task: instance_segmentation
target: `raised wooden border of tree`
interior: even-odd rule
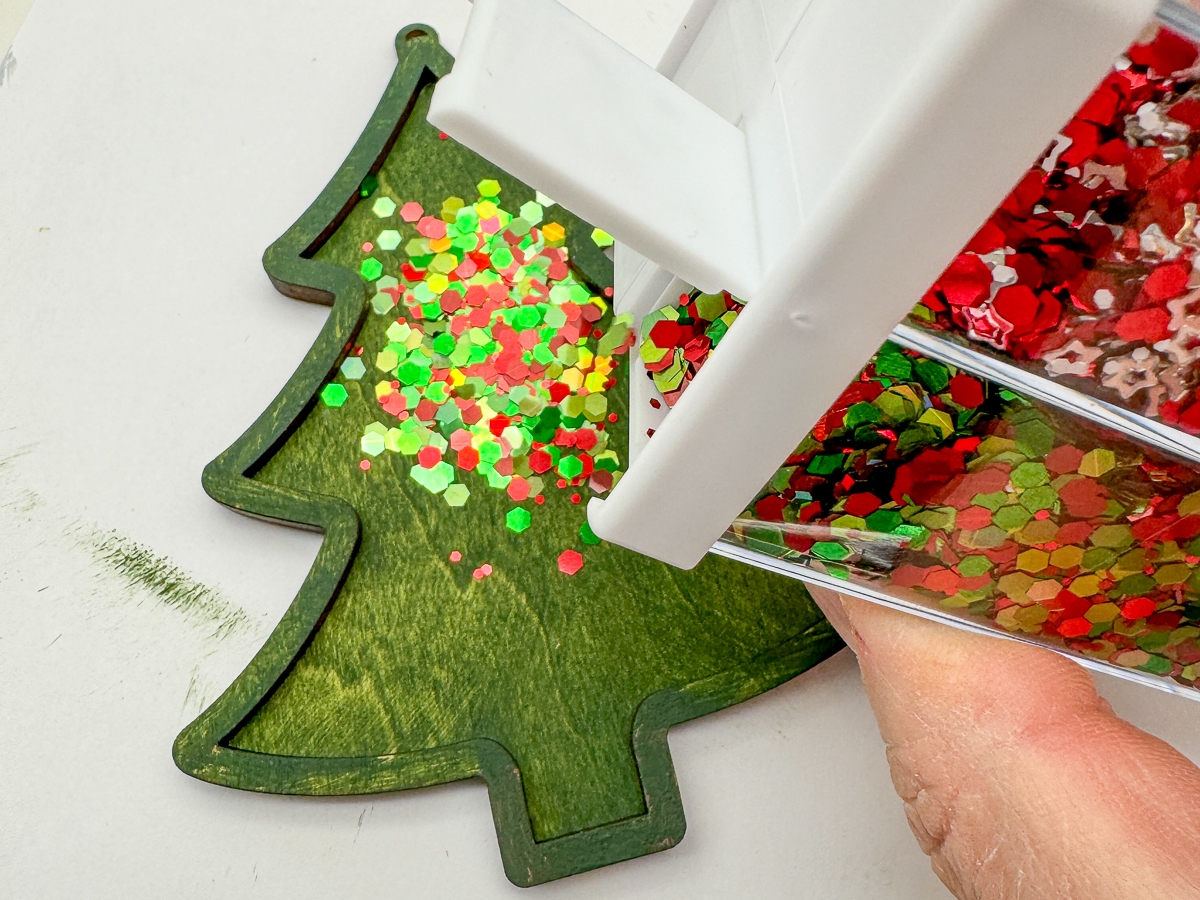
[[[517,885],[527,886],[672,847],[684,835],[685,819],[666,736],[670,726],[734,705],[793,677],[836,651],[842,644],[824,621],[742,668],[649,696],[639,706],[632,727],[632,748],[644,794],[646,814],[541,842],[534,839],[518,766],[503,745],[491,739],[470,740],[429,750],[375,757],[313,758],[272,755],[235,749],[227,741],[253,716],[293,667],[336,599],[359,545],[360,523],[354,507],[337,497],[300,493],[254,480],[250,476],[283,444],[313,404],[370,309],[364,284],[355,271],[311,258],[354,206],[362,180],[381,166],[422,90],[450,70],[452,60],[430,27],[414,24],[397,35],[398,66],[371,120],[338,172],[305,214],[264,254],[264,267],[276,287],[288,296],[333,307],[317,340],[287,384],[258,420],[203,472],[203,487],[216,501],[247,515],[323,532],[325,539],[303,586],[269,639],[227,691],[178,736],[174,749],[175,762],[185,772],[203,780],[244,790],[301,795],[352,795],[410,789],[477,777],[486,781],[506,875]]]

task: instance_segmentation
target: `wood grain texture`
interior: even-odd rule
[[[320,336],[278,397],[242,437],[204,470],[204,487],[216,500],[247,514],[324,532],[325,540],[303,587],[264,646],[230,688],[177,738],[174,757],[182,770],[207,781],[249,790],[312,795],[356,794],[407,789],[478,776],[487,781],[506,874],[515,884],[530,885],[673,846],[683,836],[684,816],[665,735],[670,726],[750,698],[802,672],[842,646],[798,582],[713,557],[686,573],[610,545],[583,547],[578,532],[586,512],[562,491],[549,491],[529,530],[517,536],[503,525],[512,501],[473,473],[462,478],[473,494],[465,507],[454,509],[407,477],[408,460],[395,453],[378,457],[368,473],[357,467],[363,425],[384,417],[370,392],[374,377],[346,383],[351,396],[342,408],[328,408],[315,398],[355,342],[366,348],[365,362],[388,340],[382,333],[394,317],[372,313],[358,268],[362,244],[384,227],[357,193],[366,174],[377,173],[381,190],[436,210],[452,194],[472,201],[481,178],[500,180],[502,206],[513,210],[534,193],[453,141],[441,140],[424,115],[434,83],[452,64],[430,28],[412,25],[397,36],[398,67],[373,117],[341,169],[303,217],[265,253],[264,267],[281,292],[333,306]],[[566,227],[576,277],[598,288],[611,283],[611,263],[589,239],[591,228],[556,206],[548,212]],[[532,104],[531,128],[586,127],[586,123]],[[558,572],[555,560],[566,547],[584,551],[585,565],[574,577]],[[609,444],[624,452],[626,409],[619,389],[608,394],[620,419]],[[494,575],[477,581],[470,572],[487,561]],[[457,565],[447,560],[454,548],[465,556]]]

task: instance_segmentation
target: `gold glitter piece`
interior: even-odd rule
[[[1116,464],[1115,455],[1112,450],[1101,448],[1096,448],[1085,454],[1077,470],[1079,474],[1093,478],[1098,478],[1114,468]]]
[[[1034,549],[1030,549],[1019,554],[1016,560],[1017,567],[1023,571],[1030,572],[1038,572],[1046,568],[1049,563],[1049,554],[1042,550]]]

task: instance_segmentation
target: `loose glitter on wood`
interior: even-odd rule
[[[515,216],[500,206],[501,183],[487,178],[478,185],[479,197],[472,205],[457,197],[446,198],[435,217],[414,200],[402,203],[382,193],[370,205],[375,216],[387,223],[374,242],[363,242],[359,273],[374,284],[373,312],[391,318],[384,345],[355,347],[320,394],[325,406],[341,408],[348,397],[344,382],[372,376],[379,417],[363,426],[359,449],[368,458],[391,452],[412,459],[409,477],[453,507],[464,507],[472,494],[462,475],[473,471],[517,503],[539,500],[550,486],[603,495],[621,479],[620,456],[609,444],[606,426],[613,423],[606,392],[617,384],[614,368],[636,339],[628,316],[607,317],[608,304],[576,280],[570,269],[565,230],[558,222],[543,223],[545,210],[537,201],[524,202]],[[520,505],[507,513],[507,529],[521,534],[534,523],[530,509]],[[359,192],[368,199],[380,186],[373,176]],[[591,239],[602,248],[613,241],[597,229]],[[559,571],[572,576],[583,565],[560,566]],[[390,469],[380,469],[377,477],[389,477]],[[359,466],[371,472],[369,458]]]

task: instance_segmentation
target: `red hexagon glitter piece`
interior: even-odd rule
[[[1124,603],[1121,608],[1121,613],[1124,618],[1128,620],[1134,620],[1147,617],[1153,614],[1156,609],[1156,603],[1148,597],[1137,597],[1129,600]]]
[[[961,373],[952,378],[950,382],[951,397],[955,403],[966,408],[973,409],[983,404],[985,398],[982,384],[976,379]]]
[[[947,300],[955,306],[975,306],[989,296],[993,278],[991,270],[978,256],[972,253],[959,255],[937,282]]]
[[[565,574],[573,576],[582,568],[584,562],[582,556],[578,551],[572,550],[566,550],[558,557],[557,564],[559,570]]]
[[[1089,633],[1092,627],[1092,623],[1085,618],[1081,617],[1067,619],[1058,626],[1058,633],[1062,636],[1068,638],[1078,637]]]

